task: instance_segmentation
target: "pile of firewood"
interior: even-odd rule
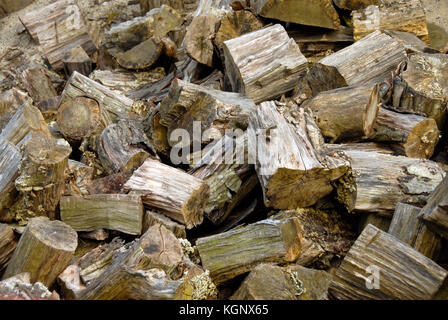
[[[0,299],[289,299],[448,299],[448,195],[446,123],[448,96],[448,55],[430,48],[424,7],[419,0],[253,0],[249,1],[209,0],[128,1],[126,6],[139,8],[138,15],[113,13],[93,18],[107,3],[91,0],[91,11],[84,12],[75,0],[58,0],[28,11],[33,1],[0,0],[0,17],[16,12],[32,45],[29,49],[9,48],[0,58],[0,293]]]

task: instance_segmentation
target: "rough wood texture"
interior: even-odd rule
[[[65,224],[59,221],[50,221],[46,218],[38,217],[30,220],[23,234],[3,276],[3,279],[25,272],[29,272],[33,283],[38,281],[49,287],[53,284],[59,274],[68,266],[69,262],[73,255],[78,244],[77,235],[75,231]]]
[[[438,233],[443,237],[448,239],[448,184],[448,177],[445,178],[437,187],[434,192],[428,200],[427,204],[422,210],[420,214],[420,218],[424,220],[428,225],[431,229]]]
[[[30,275],[29,273],[22,273],[13,277],[0,281],[0,300],[60,300],[58,293],[56,291],[50,292],[46,286],[39,282],[31,284]]]
[[[184,225],[177,223],[166,216],[160,213],[154,211],[148,210],[144,215],[143,224],[143,228],[142,233],[144,233],[151,227],[157,224],[162,225],[174,234],[178,238],[186,238],[186,230]]]
[[[340,20],[331,0],[283,0],[279,1],[269,0],[259,0],[257,1],[250,1],[257,14],[263,17],[275,19],[283,21],[306,25],[322,27],[332,29],[340,29]]]
[[[177,129],[185,129],[189,133],[190,143],[206,143],[200,140],[204,137],[194,134],[194,121],[200,121],[199,125],[203,134],[208,128],[211,136],[207,138],[211,140],[217,135],[219,139],[224,135],[226,129],[247,128],[249,113],[256,107],[252,100],[240,94],[221,91],[212,89],[186,82],[176,79],[171,86],[169,94],[161,103],[160,108],[160,119],[157,121],[162,125],[167,128],[165,138],[172,147],[179,142],[177,136],[172,137],[173,131]],[[186,140],[181,142],[185,144]]]
[[[354,31],[354,37],[355,41],[359,40],[372,32],[379,30],[395,30],[409,32],[413,33],[423,40],[429,43],[429,37],[424,7],[420,0],[390,0],[382,5],[376,6],[370,6],[364,9],[359,10],[352,13],[352,20]]]
[[[367,214],[362,214],[362,216],[359,222],[358,228],[358,232],[359,234],[370,224],[371,224],[383,231],[388,232],[389,229],[391,224],[392,218],[390,217],[383,216],[376,213],[365,213]]]
[[[186,29],[185,39],[184,40],[186,52],[195,60],[200,63],[213,68],[214,47],[213,40],[219,27],[220,20],[218,16],[212,15],[208,15],[206,16],[202,16],[196,17]]]
[[[102,108],[108,112],[111,119],[114,121],[119,117],[128,117],[132,110],[134,104],[133,100],[107,88],[96,82],[76,72],[75,71],[67,82],[64,90],[61,95],[60,106],[66,102],[72,100],[77,97],[81,96],[96,100]]]
[[[9,222],[12,216],[9,210],[13,203],[17,195],[14,183],[19,174],[18,169],[22,160],[22,156],[18,148],[6,141],[0,139],[0,173],[1,171],[0,180],[0,221]]]
[[[76,265],[70,265],[57,277],[57,282],[60,287],[61,296],[65,299],[78,299],[80,294],[86,287],[82,282],[80,276],[80,267]]]
[[[413,33],[394,30],[386,30],[383,32],[402,43],[406,50],[408,54],[421,53],[427,53],[436,54],[440,53],[440,51],[430,48],[427,43],[426,43],[421,40]]]
[[[324,137],[328,138],[330,143],[343,140],[353,140],[367,138],[372,134],[380,104],[379,87],[377,85],[372,88],[372,86],[362,87],[348,87],[322,92],[312,99],[305,102],[302,107],[311,109],[313,113],[316,123],[319,127]]]
[[[101,228],[118,231],[134,235],[140,235],[142,231],[143,213],[144,215],[143,205],[140,196],[133,195],[113,194],[107,195],[93,195],[83,196],[63,197],[60,202],[60,208],[61,220],[71,227],[76,231],[93,231]]]
[[[396,207],[388,233],[395,237],[403,242],[408,244],[432,260],[436,260],[441,248],[441,238],[427,227],[422,220],[418,219],[421,209],[422,208],[402,203],[398,203]]]
[[[0,0],[0,11],[4,10],[3,11],[5,14],[20,10],[21,9],[25,7],[34,2],[34,0]]]
[[[12,256],[15,249],[17,245],[17,241],[12,228],[5,224],[0,224],[0,273],[5,268],[8,262]]]
[[[350,46],[326,57],[318,62],[324,65],[335,67],[343,78],[344,78],[348,85],[365,85],[378,83],[387,78],[392,70],[393,72],[399,64],[406,59],[406,51],[400,42],[381,32],[376,31]]]
[[[64,66],[64,70],[67,77],[70,77],[73,73],[75,71],[85,76],[89,76],[92,71],[92,62],[90,58],[87,54],[82,47],[76,47],[67,52],[62,59]]]
[[[162,42],[157,38],[151,38],[146,40],[127,51],[120,53],[115,54],[116,59],[119,65],[124,68],[134,70],[142,70],[148,68],[154,64],[158,60],[162,53],[163,47]]]
[[[163,5],[167,5],[171,7],[180,12],[183,12],[186,8],[186,3],[183,2],[187,2],[189,1],[179,0],[139,0],[141,10],[142,14],[144,14],[152,9],[161,7]]]
[[[301,243],[301,233],[300,226],[296,218],[282,220],[264,220],[245,227],[238,228],[227,232],[212,236],[198,239],[196,243],[204,268],[210,271],[210,276],[217,285],[237,276],[253,269],[258,263],[267,262],[285,263],[294,261],[300,253]]]
[[[380,5],[382,2],[382,0],[333,0],[334,4],[338,7],[342,9],[351,10],[357,10],[365,8],[371,5]]]
[[[338,269],[329,288],[329,294],[338,299],[349,299],[356,300],[360,299],[389,300],[429,300],[435,296],[448,276],[448,272],[431,260],[401,241],[369,224],[364,230],[347,255]],[[376,266],[379,270],[379,289],[373,290],[367,288],[366,282],[373,277],[369,266]],[[376,283],[369,282],[372,287]]]
[[[58,70],[63,68],[63,64],[62,59],[66,52],[76,47],[82,47],[89,55],[96,51],[95,45],[88,34],[88,30],[81,12],[74,0],[61,0],[39,9],[27,13],[19,17],[24,26],[34,39],[42,48],[47,58],[54,69]]]
[[[292,38],[291,40],[282,25],[276,24],[276,25],[252,32],[224,42],[225,69],[233,91],[242,93],[249,97],[256,103],[276,98],[292,90],[295,86],[300,75],[307,70],[307,61],[300,51],[298,46]]]
[[[374,129],[370,139],[379,142],[392,143],[397,151],[401,154],[413,158],[424,158],[428,159],[432,157],[435,149],[439,141],[440,131],[439,131],[435,120],[417,115],[407,114],[403,114],[388,110],[384,108],[380,108]]]
[[[65,173],[68,163],[68,158],[72,151],[71,146],[67,143],[47,137],[42,134],[33,132],[32,137],[26,144],[23,159],[20,166],[20,175],[15,181],[15,187],[21,194],[21,200],[15,205],[16,219],[23,222],[27,221],[30,217],[46,215],[50,218],[55,218],[55,211],[60,199],[64,192],[65,186]]]
[[[298,111],[297,126],[290,123],[278,112],[275,102],[264,102],[258,106],[257,110],[250,117],[248,130],[249,156],[255,166],[263,190],[265,206],[280,209],[294,209],[298,207],[305,207],[313,205],[320,199],[331,193],[333,189],[331,182],[339,179],[347,172],[348,166],[345,161],[341,161],[328,157],[322,158],[313,144],[313,138],[310,127],[314,125],[317,132],[319,131],[309,114],[305,113],[303,109]]]
[[[2,130],[7,124],[16,112],[25,102],[32,103],[30,98],[27,93],[20,90],[16,88],[11,89],[6,91],[0,94],[0,130]]]
[[[355,180],[356,186],[354,189],[350,187],[338,194],[339,200],[343,203],[349,203],[348,207],[360,212],[372,212],[386,215],[390,215],[395,209],[396,204],[400,201],[411,204],[422,204],[442,180],[445,175],[444,171],[437,163],[423,159],[416,159],[373,152],[359,151],[346,146],[339,150],[347,155],[351,164]]]
[[[56,97],[57,95],[56,91],[53,85],[49,76],[48,76],[44,67],[39,65],[32,65],[24,70],[21,74],[21,81],[30,96],[36,104],[50,98]]]
[[[430,54],[419,53],[410,56],[407,62],[395,74],[393,79],[384,85],[384,103],[385,107],[399,112],[408,113],[413,113],[428,117],[436,120],[440,130],[442,129],[446,118],[446,114],[448,95],[446,89],[448,85],[447,79],[444,75],[448,69],[448,56],[440,54]]]
[[[125,190],[134,191],[142,195],[143,204],[162,210],[163,213],[175,220],[185,225],[189,229],[201,224],[203,220],[203,212],[208,198],[209,188],[205,182],[178,169],[170,167],[152,159],[147,159],[140,168],[136,170],[132,176],[124,186]]]

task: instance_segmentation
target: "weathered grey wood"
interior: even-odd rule
[[[57,277],[68,265],[77,247],[78,241],[76,232],[67,225],[59,221],[51,221],[46,218],[38,217],[30,220],[7,267],[2,279],[6,279],[12,276],[25,272],[29,272],[33,283],[38,281],[49,287],[53,284]]]
[[[447,271],[425,256],[403,242],[369,224],[364,230],[350,250],[337,270],[329,288],[329,294],[338,299],[364,300],[368,299],[391,300],[428,300],[435,297],[448,275]],[[377,267],[379,279],[372,280],[374,271]],[[380,285],[376,290],[369,289],[366,285]]]
[[[384,30],[384,34],[385,33],[395,39],[402,43],[406,50],[408,55],[416,53],[429,53],[436,54],[440,53],[440,51],[430,48],[428,44],[419,39],[414,33],[394,30]]]
[[[187,229],[190,229],[201,224],[203,220],[203,213],[209,194],[209,188],[205,182],[180,170],[166,165],[151,159],[147,159],[140,168],[136,170],[124,186],[124,190],[133,191],[141,195],[145,205],[159,209],[169,217],[181,223],[186,225]]]
[[[143,218],[144,211],[142,202],[140,196],[132,195],[112,194],[106,195],[94,195],[82,196],[62,197],[60,204],[60,208],[61,220],[77,231],[93,231],[101,228],[120,231],[128,234],[139,235],[142,233]]]
[[[63,64],[62,60],[65,53],[73,48],[81,46],[89,55],[96,51],[96,47],[89,35],[88,30],[81,11],[74,0],[61,0],[19,16],[20,20],[36,42],[42,47],[47,58],[54,69],[58,70],[63,68]]]
[[[371,6],[352,12],[352,20],[354,32],[354,37],[355,41],[359,40],[372,32],[379,30],[394,30],[412,32],[421,39],[429,43],[429,37],[425,12],[423,4],[420,0],[386,0],[383,4]]]
[[[30,278],[30,273],[22,273],[4,280],[0,282],[0,300],[60,300],[59,294],[56,291],[50,292],[46,286],[39,282],[32,284]]]
[[[376,122],[369,140],[388,143],[392,143],[394,147],[399,153],[408,157],[417,158],[424,158],[428,159],[432,157],[435,149],[439,141],[440,133],[435,120],[417,115],[398,113],[384,108],[380,108]]]
[[[343,78],[344,78],[348,85],[365,85],[378,83],[390,76],[390,72],[395,70],[399,64],[406,59],[406,51],[401,43],[385,34],[378,31],[367,36],[348,47],[326,57],[318,62],[324,65],[335,67]]]
[[[322,132],[323,136],[329,139],[331,143],[343,140],[357,140],[370,137],[374,128],[380,104],[379,88],[376,84],[375,86],[357,87],[348,87],[322,92],[315,97],[302,104],[302,107],[311,109],[316,122]]]
[[[17,246],[17,241],[12,228],[5,224],[0,224],[0,273],[6,267],[8,262],[12,256],[14,251]]]
[[[348,162],[320,155],[320,150],[316,150],[317,145],[313,145],[314,133],[320,133],[311,116],[302,109],[297,111],[296,124],[290,123],[280,114],[274,102],[265,102],[260,104],[249,119],[248,136],[250,163],[254,163],[263,190],[265,205],[279,209],[292,209],[310,206],[333,191],[332,182],[339,179],[349,170]]]
[[[265,262],[271,262],[284,263],[294,261],[298,256],[300,252],[301,242],[301,233],[300,226],[296,217],[284,220],[265,220],[243,227],[234,229],[230,231],[212,236],[198,239],[196,243],[201,259],[203,267],[209,271],[214,283],[219,284],[237,276],[253,269],[258,263]]]
[[[225,70],[233,91],[242,93],[249,97],[256,103],[276,98],[292,90],[295,86],[299,76],[307,70],[307,61],[300,51],[298,46],[292,38],[291,40],[282,25],[276,24],[276,25],[252,32],[224,42]]]
[[[420,217],[422,219],[427,223],[430,228],[445,238],[448,238],[448,191],[448,177],[445,177],[443,181],[439,184],[430,197],[425,207],[421,210]]]
[[[315,26],[333,29],[339,29],[340,25],[340,20],[331,0],[300,0],[296,1],[292,0],[275,1],[271,0],[259,0],[250,2],[254,8],[256,13],[260,16],[298,24]]]
[[[441,248],[441,240],[439,236],[428,228],[424,223],[424,222],[418,219],[421,209],[422,208],[402,203],[398,203],[396,207],[388,233],[394,236],[398,239],[408,244],[429,258],[435,260]]]
[[[376,153],[391,155],[395,155],[395,151],[388,145],[374,142],[363,142],[361,143],[357,143],[335,144],[326,144],[325,146],[328,151],[333,152],[340,152],[345,150],[352,151],[377,152]]]
[[[18,148],[6,141],[0,139],[0,173],[1,171],[0,180],[0,221],[8,222],[13,218],[9,210],[17,195],[14,182],[19,174],[19,166],[22,160],[22,156]]]
[[[151,227],[157,224],[162,225],[169,230],[178,238],[186,238],[186,233],[185,226],[176,222],[168,217],[160,213],[150,210],[146,210],[143,220],[143,229],[142,233],[144,233]]]

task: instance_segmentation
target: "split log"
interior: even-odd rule
[[[149,228],[157,224],[159,224],[163,226],[173,233],[177,238],[181,238],[186,239],[186,233],[185,226],[178,223],[172,220],[166,216],[160,213],[151,210],[147,210],[144,215],[143,222],[143,228],[142,233],[146,233]]]
[[[22,159],[22,155],[18,148],[6,141],[0,139],[0,173],[1,171],[0,180],[0,221],[9,222],[13,217],[10,211],[10,209],[14,202],[17,196],[17,191],[14,182],[19,174],[18,169]]]
[[[146,40],[127,51],[121,53],[115,53],[114,55],[119,65],[124,68],[134,70],[142,70],[148,68],[154,64],[158,60],[162,53],[163,47],[162,41],[157,38],[151,38]]]
[[[34,2],[34,0],[0,0],[0,12],[2,9],[5,15],[8,13],[14,12],[22,9]]]
[[[224,42],[223,50],[224,50],[226,74],[230,82],[233,91],[242,93],[249,97],[256,103],[276,98],[292,90],[297,83],[298,77],[307,70],[308,65],[307,60],[300,51],[298,46],[293,39],[290,39],[284,28],[278,24],[273,26],[258,30]]]
[[[67,82],[64,91],[62,92],[59,105],[62,106],[65,102],[70,101],[78,97],[86,97],[95,100],[104,110],[108,112],[112,121],[116,121],[117,118],[122,117],[127,118],[133,109],[134,101],[131,99],[121,95],[82,75],[75,71]]]
[[[441,54],[428,54],[418,53],[410,56],[408,60],[395,74],[391,82],[383,84],[384,88],[384,93],[383,103],[385,107],[398,112],[407,113],[413,113],[430,118],[435,119],[441,131],[446,118],[447,108],[448,94],[445,88],[448,88],[448,80],[443,75],[448,71],[448,56]],[[405,71],[401,70],[406,67]]]
[[[74,0],[61,0],[20,16],[19,19],[36,42],[42,47],[45,54],[51,65],[55,70],[59,70],[63,68],[63,64],[62,59],[66,52],[76,47],[82,47],[89,55],[96,51],[96,47],[90,37],[81,11]]]
[[[256,107],[252,100],[240,94],[220,91],[204,87],[176,79],[171,86],[169,94],[161,103],[160,108],[160,118],[158,122],[167,128],[166,137],[169,145],[173,146],[179,143],[184,147],[192,143],[206,143],[216,137],[221,138],[227,129],[247,128],[247,124],[249,113]],[[177,129],[184,129],[189,133],[190,141],[177,141],[178,137],[172,132]],[[195,121],[200,121],[199,125],[201,130],[204,134],[195,135],[194,130]],[[213,136],[205,137],[206,130]]]
[[[25,102],[32,103],[30,98],[27,93],[20,90],[16,88],[11,89],[6,91],[0,94],[0,132],[4,128],[13,116],[17,111]]]
[[[23,234],[3,276],[3,279],[25,272],[30,272],[32,282],[41,282],[48,287],[54,283],[57,277],[68,265],[70,260],[74,254],[78,243],[77,235],[75,231],[65,224],[59,221],[51,221],[46,218],[39,217],[30,220]]]
[[[59,100],[60,96],[55,96],[55,97],[47,99],[36,105],[37,108],[41,111],[42,115],[47,122],[51,125],[51,122],[55,121],[58,110]],[[51,128],[49,128],[50,130],[51,132]]]
[[[72,151],[70,145],[66,142],[47,137],[39,133],[34,132],[31,138],[26,144],[23,159],[19,167],[20,174],[15,181],[15,187],[21,194],[21,200],[15,205],[16,219],[26,221],[29,217],[46,215],[52,220],[55,216],[55,211],[60,199],[64,193],[65,185],[65,173],[68,163],[68,158]]]
[[[326,57],[318,62],[324,65],[335,67],[348,85],[367,85],[379,83],[388,77],[390,73],[396,69],[398,65],[406,59],[406,51],[400,42],[381,32],[377,31],[363,38],[352,45]]]
[[[127,182],[131,175],[131,173],[127,172],[120,172],[120,173],[109,175],[105,177],[93,180],[87,187],[89,194],[120,194],[124,193],[123,188],[124,184]]]
[[[337,180],[347,173],[349,167],[348,162],[329,157],[321,157],[313,144],[314,133],[309,129],[314,126],[314,132],[319,131],[311,116],[302,109],[298,111],[297,125],[290,124],[278,111],[274,102],[264,102],[254,111],[249,120],[248,134],[249,150],[249,156],[256,169],[263,190],[265,205],[279,209],[294,209],[298,207],[305,207],[313,205],[320,199],[331,193],[333,189],[332,182]]]
[[[371,5],[380,5],[382,2],[382,0],[333,0],[334,4],[338,7],[342,9],[351,10],[356,10],[363,9]]]
[[[405,48],[408,54],[408,55],[418,53],[424,53],[439,54],[440,51],[430,48],[427,43],[426,43],[421,40],[413,33],[394,30],[384,30],[384,33],[399,41]]]
[[[220,24],[220,18],[215,15],[208,15],[196,17],[186,29],[186,32],[184,42],[186,51],[191,58],[202,64],[213,67],[214,48],[213,42]]]
[[[348,87],[322,92],[312,99],[305,102],[301,107],[310,108],[313,113],[316,123],[322,131],[323,136],[330,140],[330,143],[343,140],[352,139],[361,139],[370,137],[373,131],[380,105],[379,86],[375,85],[374,87],[370,86],[364,87]]]
[[[290,265],[283,268],[284,272],[290,277],[293,283],[297,293],[296,295],[298,300],[327,300],[328,288],[333,277],[331,274],[322,270],[318,270],[306,268],[299,265]]]
[[[420,216],[430,228],[442,236],[448,239],[448,203],[447,205],[448,199],[448,177],[444,177],[446,178],[442,181],[428,200],[427,204],[425,206],[421,211]]]
[[[259,263],[264,262],[284,263],[294,261],[300,253],[301,243],[301,231],[297,218],[282,220],[265,220],[249,225],[245,227],[237,228],[227,232],[199,239],[195,242],[199,252],[203,267],[210,271],[210,275],[216,284],[220,284],[252,269]]]
[[[57,123],[60,131],[68,141],[80,141],[101,133],[102,131],[111,121],[108,114],[104,112],[97,101],[90,98],[78,96],[72,100],[69,100],[59,106],[57,113]]]
[[[395,209],[397,203],[401,201],[410,204],[416,205],[424,203],[437,186],[442,180],[445,175],[444,171],[437,163],[424,159],[416,159],[373,152],[359,151],[346,146],[340,149],[348,158],[351,164],[355,182],[355,188],[350,187],[338,195],[338,200],[346,205],[349,211],[363,212],[366,213],[370,212],[390,216]],[[332,152],[337,152],[335,147]]]
[[[0,281],[0,300],[61,300],[58,294],[56,291],[50,292],[46,286],[39,282],[31,284],[30,275],[29,273],[22,273],[13,277]]]
[[[0,224],[0,274],[6,266],[8,262],[12,256],[15,249],[17,245],[17,241],[12,228],[5,224]]]
[[[94,174],[94,168],[86,165],[80,162],[69,159],[66,174],[66,182],[64,196],[77,195],[84,195],[89,194],[87,188],[92,182]]]
[[[395,151],[388,145],[379,143],[371,142],[364,142],[362,143],[357,143],[335,144],[326,144],[325,147],[329,152],[337,152],[335,153],[346,151],[344,150],[351,151],[374,152],[376,153],[390,155],[395,155]]]
[[[418,217],[422,208],[402,203],[398,203],[396,207],[388,233],[395,237],[403,242],[408,244],[427,257],[433,260],[437,258],[441,248],[441,238],[427,227]]]
[[[394,30],[409,32],[413,33],[429,44],[429,35],[427,25],[425,11],[421,0],[390,0],[385,3],[378,6],[374,5],[369,7],[352,12],[352,20],[354,32],[354,40],[357,41],[369,34],[375,31]]]
[[[298,1],[290,0],[279,1],[269,0],[252,1],[251,4],[254,8],[256,13],[261,16],[266,18],[270,18],[293,23],[321,27],[331,29],[340,29],[340,20],[331,0],[302,0]]]
[[[133,195],[113,194],[107,195],[94,195],[82,196],[62,197],[60,204],[60,208],[61,220],[76,231],[93,231],[101,228],[118,231],[133,235],[140,235],[142,231],[142,224],[144,211],[140,196]]]
[[[369,140],[388,143],[392,143],[393,147],[400,154],[413,158],[424,158],[428,159],[432,157],[435,149],[439,141],[440,131],[439,131],[435,120],[417,115],[409,114],[403,114],[388,110],[384,108],[380,108],[375,126],[372,134]]]
[[[92,71],[92,62],[90,58],[87,54],[82,47],[76,47],[67,52],[62,59],[62,62],[64,66],[64,71],[67,77],[71,77],[74,71],[76,71],[81,74],[85,76],[89,76]]]
[[[140,168],[136,170],[132,176],[125,184],[124,189],[130,191],[134,191],[141,195],[144,204],[161,210],[163,214],[185,225],[189,229],[201,224],[203,220],[203,213],[209,194],[209,188],[205,182],[178,169],[163,164],[157,161],[151,159],[147,159]]]
[[[86,287],[82,282],[80,276],[80,268],[76,265],[70,265],[59,275],[57,279],[57,283],[59,284],[61,296],[65,299],[78,299],[80,294]]]
[[[338,299],[363,300],[367,299],[382,300],[425,300],[434,299],[448,276],[448,272],[431,260],[401,241],[369,224],[358,238],[336,272],[329,288],[329,294]]]
[[[35,103],[39,103],[47,99],[52,98],[58,96],[49,76],[47,74],[45,68],[39,65],[33,65],[23,70],[20,76],[22,83],[28,93]]]
[[[194,17],[210,14],[217,11],[226,11],[231,10],[231,5],[232,0],[200,0],[195,12],[194,13]],[[185,3],[186,0],[184,0]]]

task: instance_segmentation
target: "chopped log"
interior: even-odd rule
[[[60,131],[68,141],[79,141],[101,133],[104,128],[109,125],[111,121],[108,114],[103,111],[98,102],[94,99],[79,96],[71,100],[69,100],[59,106],[57,114],[57,123]]]
[[[82,75],[75,71],[67,82],[64,90],[61,95],[60,106],[66,102],[74,99],[80,96],[89,98],[95,100],[99,103],[100,107],[107,111],[112,121],[114,121],[119,117],[128,117],[132,110],[134,104],[134,100],[121,95]]]
[[[263,17],[270,18],[293,23],[321,27],[331,29],[340,29],[340,20],[331,0],[302,0],[298,1],[290,0],[279,1],[269,0],[252,1],[251,4],[257,14]]]
[[[405,48],[408,54],[421,53],[432,53],[430,54],[440,53],[440,51],[430,48],[427,43],[426,43],[421,40],[413,33],[394,30],[384,30],[384,33],[399,41]]]
[[[8,262],[12,256],[15,249],[17,245],[17,241],[12,228],[5,224],[0,224],[0,274],[6,266]]]
[[[396,69],[398,65],[406,59],[406,51],[400,42],[381,32],[377,31],[372,33],[348,47],[326,57],[318,62],[324,65],[335,67],[348,85],[367,85],[379,83],[388,77],[390,73]]]
[[[89,55],[96,51],[96,47],[90,37],[81,11],[74,0],[61,0],[20,16],[19,19],[36,42],[42,47],[45,54],[51,65],[55,70],[59,70],[63,68],[63,64],[62,59],[66,52],[76,47],[82,47]]]
[[[143,162],[151,155],[141,147],[145,145],[147,149],[151,148],[150,150],[154,156],[156,153],[141,126],[137,121],[127,120],[120,120],[118,123],[110,125],[104,129],[99,138],[98,143],[98,155],[104,169],[110,174],[116,173],[120,171],[127,172],[132,172],[143,164]]]
[[[0,0],[0,12],[2,9],[5,15],[8,13],[14,12],[22,9],[34,2],[34,0]]]
[[[309,128],[313,125],[318,132],[319,130],[309,114],[305,113],[303,109],[298,110],[297,125],[290,124],[278,111],[274,102],[263,102],[250,117],[248,130],[249,156],[256,169],[263,190],[265,206],[280,209],[294,209],[298,207],[305,207],[313,205],[320,199],[331,193],[333,189],[331,182],[338,180],[348,171],[350,165],[345,161],[340,161],[330,157],[321,157],[313,144],[313,134]]]
[[[407,62],[395,74],[392,83],[385,84],[385,90],[383,103],[385,107],[398,112],[407,113],[413,113],[430,118],[435,119],[441,131],[446,118],[448,95],[445,89],[448,85],[447,79],[443,75],[448,71],[448,57],[443,54],[428,54],[418,53],[410,56]],[[407,66],[405,71],[400,70]]]
[[[341,152],[345,150],[352,151],[374,152],[382,154],[391,155],[395,155],[395,151],[388,145],[374,142],[365,142],[361,143],[357,143],[337,144],[325,144],[326,149],[330,152],[334,151],[335,152]]]
[[[425,42],[429,43],[429,35],[427,25],[425,11],[421,0],[388,0],[387,2],[378,6],[374,5],[369,7],[352,12],[352,20],[354,32],[354,40],[357,41],[374,31],[395,30],[408,32],[412,32]]]
[[[409,114],[403,114],[388,110],[384,108],[380,108],[374,129],[370,139],[374,141],[392,143],[394,148],[399,154],[414,158],[424,158],[428,159],[432,157],[435,149],[439,141],[440,132],[438,129],[436,121],[422,116]]]
[[[427,227],[418,217],[422,208],[402,203],[398,203],[396,207],[388,233],[392,235],[403,242],[408,244],[427,257],[433,260],[437,258],[441,248],[441,238]]]
[[[284,263],[294,261],[300,255],[301,241],[301,232],[299,223],[296,217],[284,220],[265,220],[243,227],[234,229],[230,231],[204,238],[200,238],[196,241],[203,267],[210,271],[210,275],[216,284],[220,284],[252,269],[259,263],[264,262]]]
[[[101,228],[118,231],[133,235],[140,235],[142,231],[143,213],[144,215],[143,206],[140,196],[133,195],[113,194],[107,195],[96,195],[80,196],[62,197],[60,204],[60,208],[61,220],[76,231],[93,231]]]
[[[80,276],[80,270],[79,266],[75,265],[70,265],[59,275],[57,279],[57,283],[59,284],[61,295],[64,299],[68,299],[70,300],[79,298],[80,294],[86,287],[82,282]]]
[[[338,7],[342,9],[351,10],[356,10],[363,9],[371,5],[380,5],[382,2],[382,0],[333,0],[334,4]]]
[[[120,172],[120,173],[109,175],[105,177],[93,180],[87,187],[89,194],[117,194],[124,193],[123,188],[124,185],[131,175],[130,173]]]
[[[84,195],[89,194],[88,187],[92,182],[94,174],[94,168],[86,165],[80,162],[69,159],[66,173],[66,177],[65,196],[76,195]]]
[[[11,89],[6,91],[0,94],[0,130],[2,130],[7,124],[20,107],[26,102],[31,103],[30,98],[27,93],[20,90],[16,88]]]
[[[115,53],[114,55],[119,65],[124,68],[134,70],[142,70],[148,68],[154,64],[158,60],[162,53],[163,47],[161,40],[157,38],[150,38],[137,45],[131,49],[122,53]]]
[[[434,231],[444,237],[448,239],[448,197],[447,198],[448,192],[447,193],[448,185],[448,177],[445,177],[443,181],[438,185],[434,192],[430,197],[426,205],[422,209],[419,217],[424,220],[427,225]]]
[[[59,221],[51,221],[46,218],[38,217],[30,220],[23,234],[3,276],[3,279],[25,272],[29,272],[31,277],[32,282],[41,282],[48,287],[54,283],[57,277],[68,265],[77,247],[78,241],[76,232],[64,223]]]
[[[21,81],[26,90],[35,103],[39,103],[47,99],[58,96],[49,76],[47,74],[44,67],[39,65],[32,65],[24,70],[21,74]]]
[[[288,275],[293,283],[296,290],[296,296],[298,300],[327,300],[328,288],[333,277],[331,274],[322,270],[318,270],[306,268],[299,265],[290,265],[283,268],[284,272]]]
[[[366,138],[370,137],[373,131],[380,105],[379,86],[375,85],[374,87],[370,86],[364,87],[348,87],[322,92],[312,99],[305,102],[302,107],[311,109],[313,113],[316,123],[322,131],[322,135],[328,139],[332,143],[343,140],[353,140]]]
[[[190,141],[186,144],[195,143],[203,143],[210,142],[206,139],[212,140],[215,136],[205,137],[205,132],[207,129],[213,135],[217,135],[220,139],[225,133],[226,129],[247,128],[247,124],[249,113],[256,107],[252,100],[240,94],[220,91],[204,87],[177,79],[172,83],[169,94],[161,103],[159,123],[167,128],[166,136],[161,138],[167,139],[170,146],[178,144],[178,136],[172,134],[175,129],[184,129],[190,134]],[[200,121],[199,125],[201,130],[204,134],[194,134],[194,128],[195,122]],[[185,141],[179,141],[184,148]]]
[[[51,124],[51,122],[56,120],[56,115],[57,115],[60,96],[55,96],[57,97],[50,98],[45,100],[40,103],[39,102],[36,106],[41,112],[45,120]],[[50,130],[51,132],[51,127]]]
[[[224,42],[225,70],[233,91],[242,93],[249,97],[256,103],[276,98],[292,90],[297,83],[298,77],[307,70],[307,60],[300,51],[298,46],[292,38],[291,40],[282,25],[276,24],[276,25],[252,32]]]
[[[22,221],[27,221],[30,217],[46,215],[52,220],[55,216],[56,208],[64,192],[65,186],[65,171],[68,165],[68,158],[72,151],[69,144],[50,138],[38,133],[33,133],[32,138],[26,144],[23,159],[20,166],[20,175],[15,181],[15,187],[21,194],[22,199],[17,205],[14,210],[16,213],[16,219]]]
[[[434,262],[403,242],[369,224],[364,230],[350,250],[335,274],[329,288],[329,294],[338,299],[365,300],[365,299],[384,300],[428,300],[434,298],[448,276],[448,272]]]
[[[13,204],[17,196],[17,191],[14,182],[19,174],[18,169],[22,159],[21,153],[17,147],[6,141],[0,139],[0,173],[1,171],[0,180],[0,221],[9,222],[14,217],[9,210]]]
[[[417,159],[372,152],[361,151],[345,146],[340,149],[348,158],[351,164],[356,186],[354,189],[348,188],[346,193],[341,193],[338,198],[342,203],[346,203],[350,211],[363,212],[367,213],[370,212],[390,216],[395,209],[397,203],[401,201],[410,204],[416,205],[424,203],[437,186],[442,180],[445,175],[444,171],[437,163],[424,159]],[[332,152],[337,152],[335,147]]]
[[[142,233],[146,233],[149,228],[157,224],[162,225],[174,234],[178,238],[186,238],[186,233],[185,226],[175,222],[166,216],[160,213],[151,210],[147,210],[144,215],[143,222],[143,228]]]
[[[39,282],[31,284],[30,277],[30,273],[22,273],[13,277],[0,281],[0,300],[60,300],[60,297],[56,291],[50,292],[46,286]]]
[[[163,214],[185,225],[188,230],[201,224],[203,220],[203,213],[209,194],[209,188],[205,182],[178,169],[163,164],[151,159],[147,159],[140,168],[136,170],[132,176],[125,184],[124,189],[130,191],[134,191],[141,195],[144,204],[161,210]]]
[[[186,51],[191,58],[202,64],[213,67],[214,48],[213,42],[219,27],[220,20],[218,16],[214,15],[208,15],[196,17],[186,29],[186,32],[184,42]]]
[[[227,11],[231,9],[231,5],[229,4],[233,1],[231,0],[200,0],[195,12],[194,13],[194,17],[202,16],[203,15],[207,15],[217,11]],[[185,3],[186,0],[184,0]]]
[[[76,71],[84,76],[88,76],[92,71],[92,62],[90,58],[87,54],[82,47],[76,47],[67,52],[62,59],[62,63],[64,64],[64,72],[69,79],[75,70]]]

